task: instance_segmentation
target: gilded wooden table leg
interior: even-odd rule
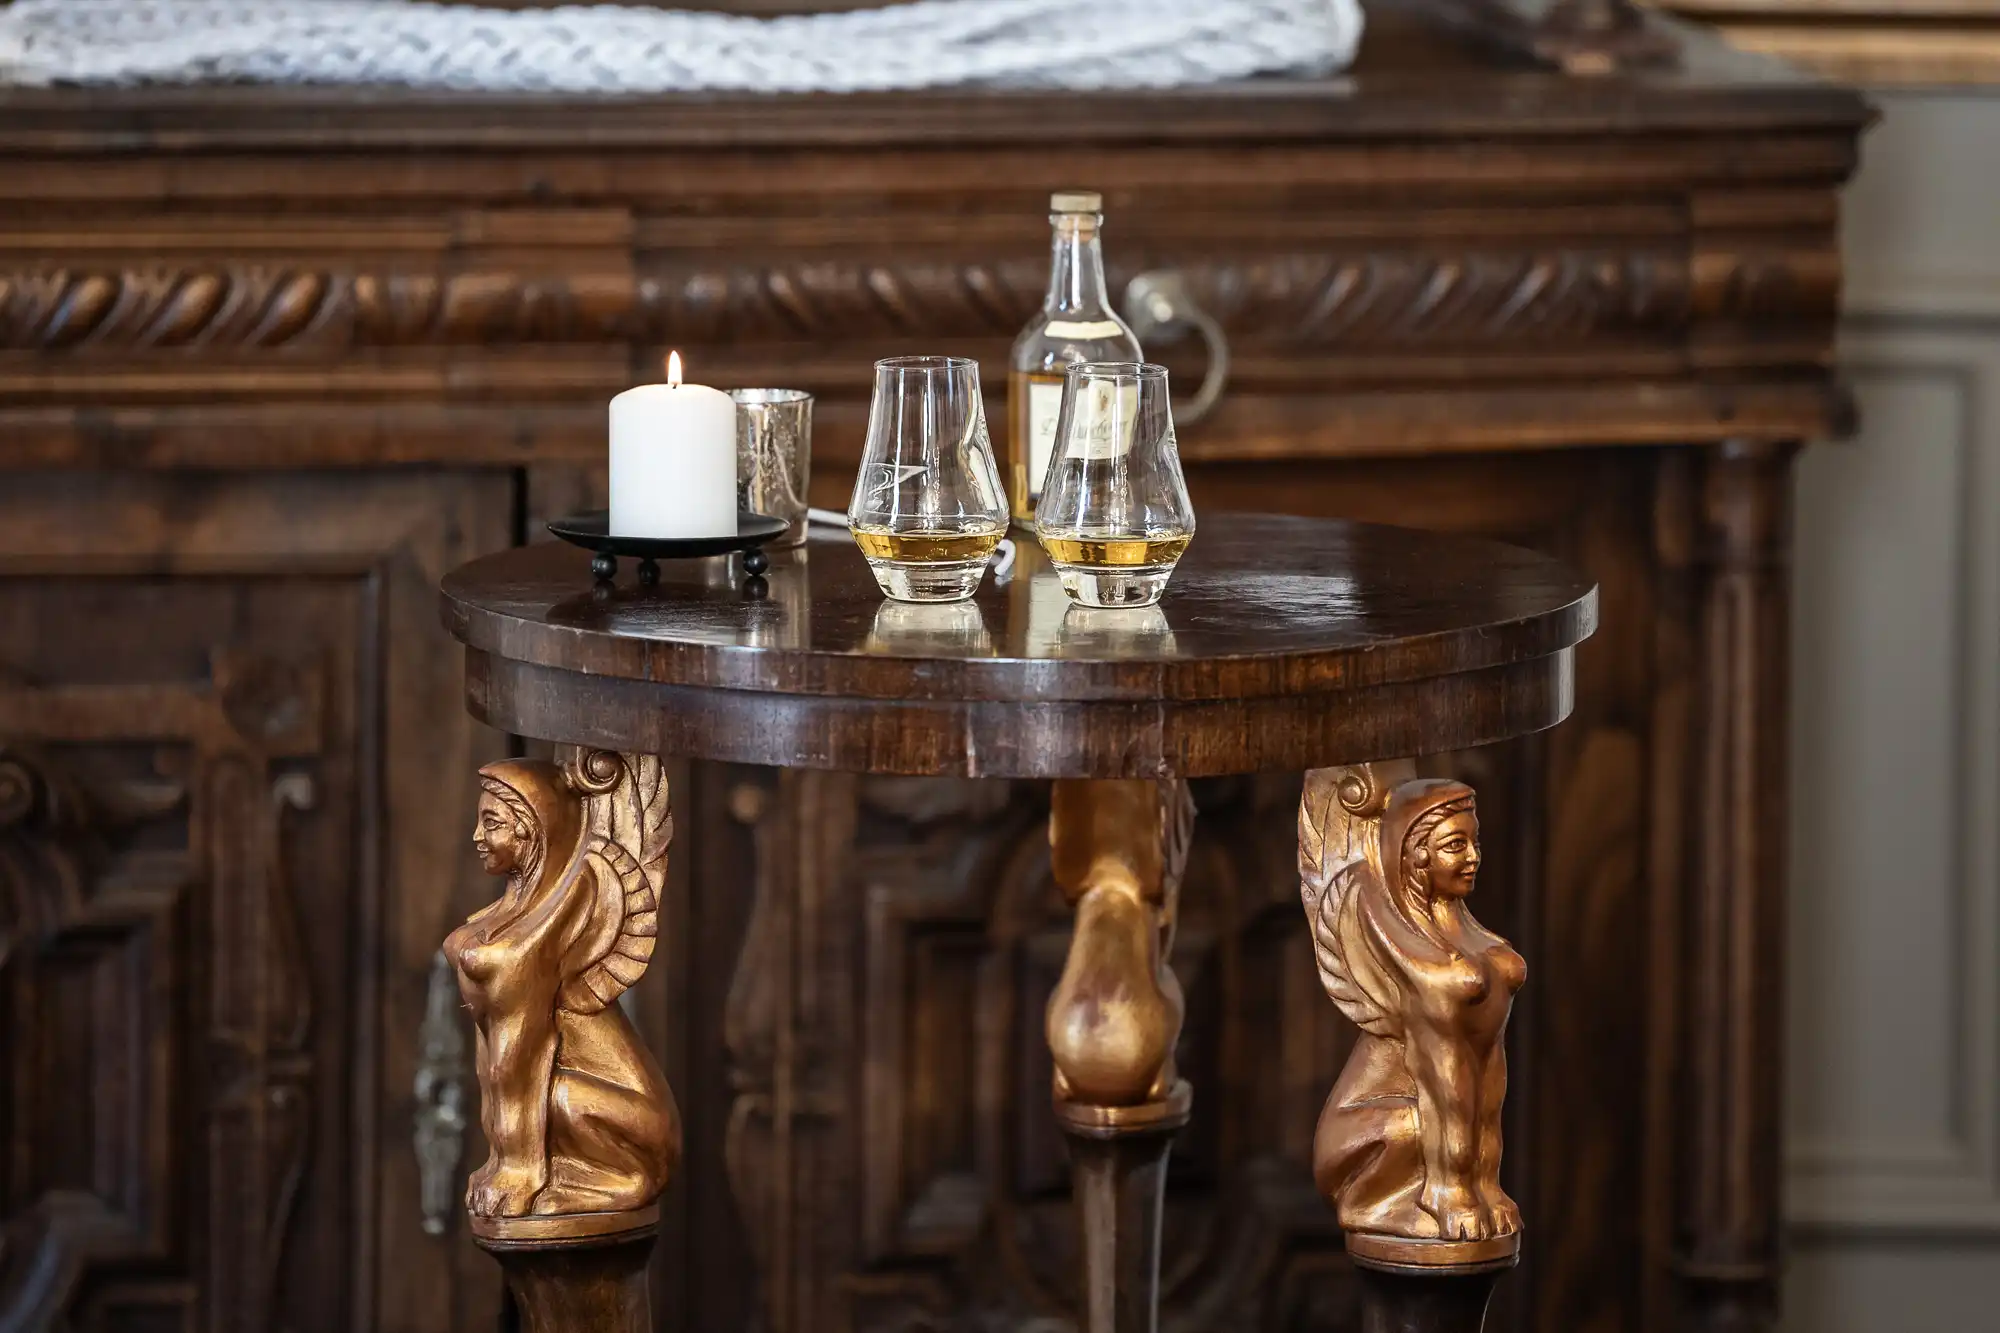
[[[502,1263],[527,1333],[651,1333],[645,1271],[663,1191],[680,1156],[679,1114],[664,1077],[616,1001],[644,972],[652,954],[672,823],[663,768],[656,757],[572,748],[556,763],[518,759],[485,767],[473,839],[485,869],[506,881],[501,895],[451,934],[444,947],[474,1021],[482,1121],[491,1156],[469,1181],[466,1202],[473,1234]]]
[[[1177,898],[1195,811],[1184,782],[1140,780],[1065,780],[1054,784],[1050,829],[1053,875],[1077,914],[1067,965],[1048,1006],[1047,1033],[1055,1066],[1054,1109],[1068,1137],[1085,1254],[1084,1290],[1088,1333],[1154,1333],[1157,1323],[1160,1224],[1167,1156],[1173,1135],[1189,1116],[1192,1089],[1176,1072],[1173,1052],[1183,1017],[1183,996],[1166,960],[1171,949]]]
[[[1300,885],[1321,979],[1331,999],[1362,1031],[1323,1110],[1313,1145],[1315,1182],[1337,1209],[1351,1259],[1363,1270],[1364,1328],[1389,1333],[1479,1333],[1497,1273],[1516,1263],[1521,1239],[1520,1211],[1500,1186],[1501,1110],[1506,1089],[1505,1026],[1526,965],[1506,942],[1482,927],[1466,908],[1481,861],[1474,791],[1457,781],[1415,778],[1407,763],[1314,770],[1306,777],[1299,818]]]

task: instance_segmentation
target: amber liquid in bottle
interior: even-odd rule
[[[1042,478],[1031,474],[1030,458],[1039,452],[1044,467],[1053,450],[1049,445],[1037,450],[1035,440],[1053,440],[1065,376],[1060,372],[1010,371],[1008,391],[1009,423],[1007,469],[1006,478],[1012,516],[1018,523],[1031,524],[1035,502],[1039,497]]]
[[[1030,527],[1051,456],[1066,369],[1084,361],[1141,361],[1138,339],[1111,307],[1104,274],[1100,232],[1102,223],[1100,195],[1077,192],[1056,194],[1051,200],[1052,254],[1050,286],[1042,309],[1017,338],[1010,362],[1006,475],[1012,519]]]

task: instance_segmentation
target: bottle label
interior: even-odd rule
[[[1031,494],[1039,496],[1053,454],[1063,392],[1063,383],[1045,384],[1031,382],[1028,386],[1028,485]]]
[[[1102,461],[1120,457],[1132,451],[1137,424],[1139,385],[1094,379],[1083,384],[1067,443],[1067,457],[1087,461]]]
[[[1093,339],[1122,338],[1127,334],[1125,328],[1116,321],[1107,319],[1096,321],[1076,321],[1054,320],[1045,325],[1045,333],[1049,336],[1059,338]]]

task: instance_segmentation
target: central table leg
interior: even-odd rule
[[[652,1333],[645,1272],[664,1189],[681,1153],[681,1129],[673,1093],[616,1000],[645,972],[653,951],[672,824],[664,773],[657,757],[575,749],[557,763],[511,760],[483,768],[473,841],[486,870],[506,880],[501,895],[454,931],[443,946],[474,1022],[482,1123],[491,1155],[470,1179],[465,1203],[474,1237],[501,1262],[526,1333]]]
[[[1185,782],[1144,780],[1063,780],[1054,784],[1050,827],[1052,872],[1077,916],[1066,967],[1047,1008],[1047,1034],[1054,1061],[1054,1109],[1070,1143],[1073,1183],[1082,1231],[1087,1333],[1154,1333],[1157,1323],[1160,1229],[1167,1156],[1173,1135],[1189,1116],[1192,1088],[1177,1075],[1173,1054],[1185,1008],[1178,983],[1167,965],[1194,810]]]
[[[586,1239],[574,1243],[479,1241],[502,1265],[518,1312],[520,1333],[653,1333],[646,1267],[654,1244],[654,1231],[648,1229],[606,1237],[602,1243]]]

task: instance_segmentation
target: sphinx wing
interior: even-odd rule
[[[564,763],[571,784],[586,795],[588,824],[584,860],[593,899],[588,920],[564,969],[569,978],[562,991],[561,1004],[575,1012],[592,1013],[607,1007],[643,975],[652,957],[658,933],[658,912],[672,827],[665,776],[657,757],[618,755],[603,751],[577,751]]]
[[[1342,1013],[1367,1033],[1391,1038],[1401,1036],[1400,999],[1392,974],[1379,964],[1358,916],[1361,895],[1379,889],[1378,839],[1382,801],[1390,775],[1380,765],[1313,770],[1307,776],[1299,817],[1299,868],[1302,898],[1312,935],[1316,965],[1325,991]]]
[[[592,909],[592,921],[583,934],[589,944],[584,955],[571,960],[571,978],[561,991],[562,1006],[578,1013],[594,1013],[608,1006],[643,975],[652,957],[657,935],[658,898],[639,863],[622,845],[599,841],[585,853],[597,900]]]

